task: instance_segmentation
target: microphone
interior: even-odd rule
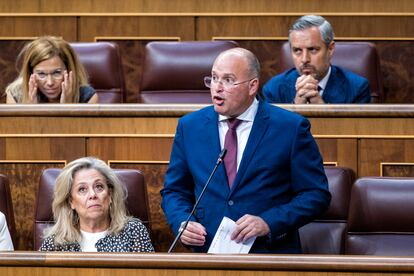
[[[171,253],[174,249],[178,241],[182,235],[188,224],[195,211],[195,210],[199,203],[207,187],[215,173],[218,167],[222,162],[227,152],[227,149],[223,149],[220,153],[215,165],[215,166],[204,186],[202,190],[193,207],[193,208],[185,222],[181,224],[178,233],[170,247],[167,253]]]

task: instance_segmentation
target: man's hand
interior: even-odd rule
[[[319,93],[318,88],[318,81],[311,75],[302,75],[297,79],[295,87],[296,89],[296,95],[294,101],[295,104],[313,103],[317,104],[315,103],[323,104],[324,102]]]
[[[205,242],[205,237],[207,234],[204,226],[197,222],[190,221],[187,226],[182,235],[180,239],[183,244],[191,246],[203,246]]]
[[[236,241],[237,243],[241,241],[245,242],[252,237],[264,236],[268,234],[270,231],[269,227],[265,221],[261,218],[257,216],[247,214],[236,221],[236,228],[232,234],[231,239]]]

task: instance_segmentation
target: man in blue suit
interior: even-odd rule
[[[235,129],[237,136],[237,154],[232,157],[229,152],[224,158],[225,166],[219,166],[198,206],[192,220],[183,232],[181,242],[197,252],[207,252],[218,227],[225,215],[236,222],[237,226],[231,237],[237,242],[247,241],[252,237],[257,237],[250,251],[254,253],[301,253],[298,228],[311,221],[328,207],[330,200],[330,195],[320,153],[311,133],[309,121],[298,115],[256,99],[259,84],[260,66],[258,60],[250,51],[240,48],[234,48],[221,53],[215,60],[210,77],[206,77],[205,82],[210,89],[213,105],[187,115],[179,120],[173,145],[165,182],[162,191],[162,207],[173,231],[177,233],[181,225],[185,221],[209,176],[222,149],[228,144],[229,121],[240,120],[240,124]],[[234,180],[230,175],[231,157],[237,170]]]
[[[289,31],[289,39],[292,57],[295,68],[288,70],[283,73],[272,78],[263,86],[263,94],[266,100],[273,103],[292,103],[299,104],[312,103],[316,104],[333,103],[369,103],[371,98],[369,84],[366,79],[348,70],[330,64],[331,59],[335,49],[334,35],[333,30],[329,22],[320,16],[314,15],[307,15],[300,18],[294,23]]]

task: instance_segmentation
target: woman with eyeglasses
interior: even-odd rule
[[[23,49],[19,56],[23,57],[20,73],[16,80],[6,87],[7,103],[25,103],[29,104],[46,103],[98,103],[98,96],[93,88],[88,84],[86,72],[73,49],[66,41],[59,37],[45,36],[37,39],[27,44]]]

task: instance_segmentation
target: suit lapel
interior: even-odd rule
[[[204,126],[206,131],[201,133],[204,135],[201,138],[202,144],[206,146],[202,147],[205,149],[205,155],[200,158],[207,158],[212,165],[215,164],[219,156],[221,149],[218,128],[218,114],[212,108],[211,111],[207,114],[205,124]],[[218,168],[216,172],[216,176],[213,178],[223,180],[219,182],[222,183],[228,188],[227,177],[224,167],[224,164],[221,164]]]
[[[323,100],[328,103],[337,102],[343,102],[344,100],[344,95],[341,88],[345,86],[343,84],[345,80],[339,75],[336,67],[335,66],[331,66],[332,70],[326,86],[322,96]]]
[[[259,145],[262,138],[266,131],[269,126],[269,119],[268,121],[269,116],[267,113],[267,104],[262,101],[259,101],[259,105],[256,116],[254,120],[252,128],[246,145],[239,168],[236,175],[235,181],[232,187],[230,197],[239,184],[243,178],[254,154]]]

